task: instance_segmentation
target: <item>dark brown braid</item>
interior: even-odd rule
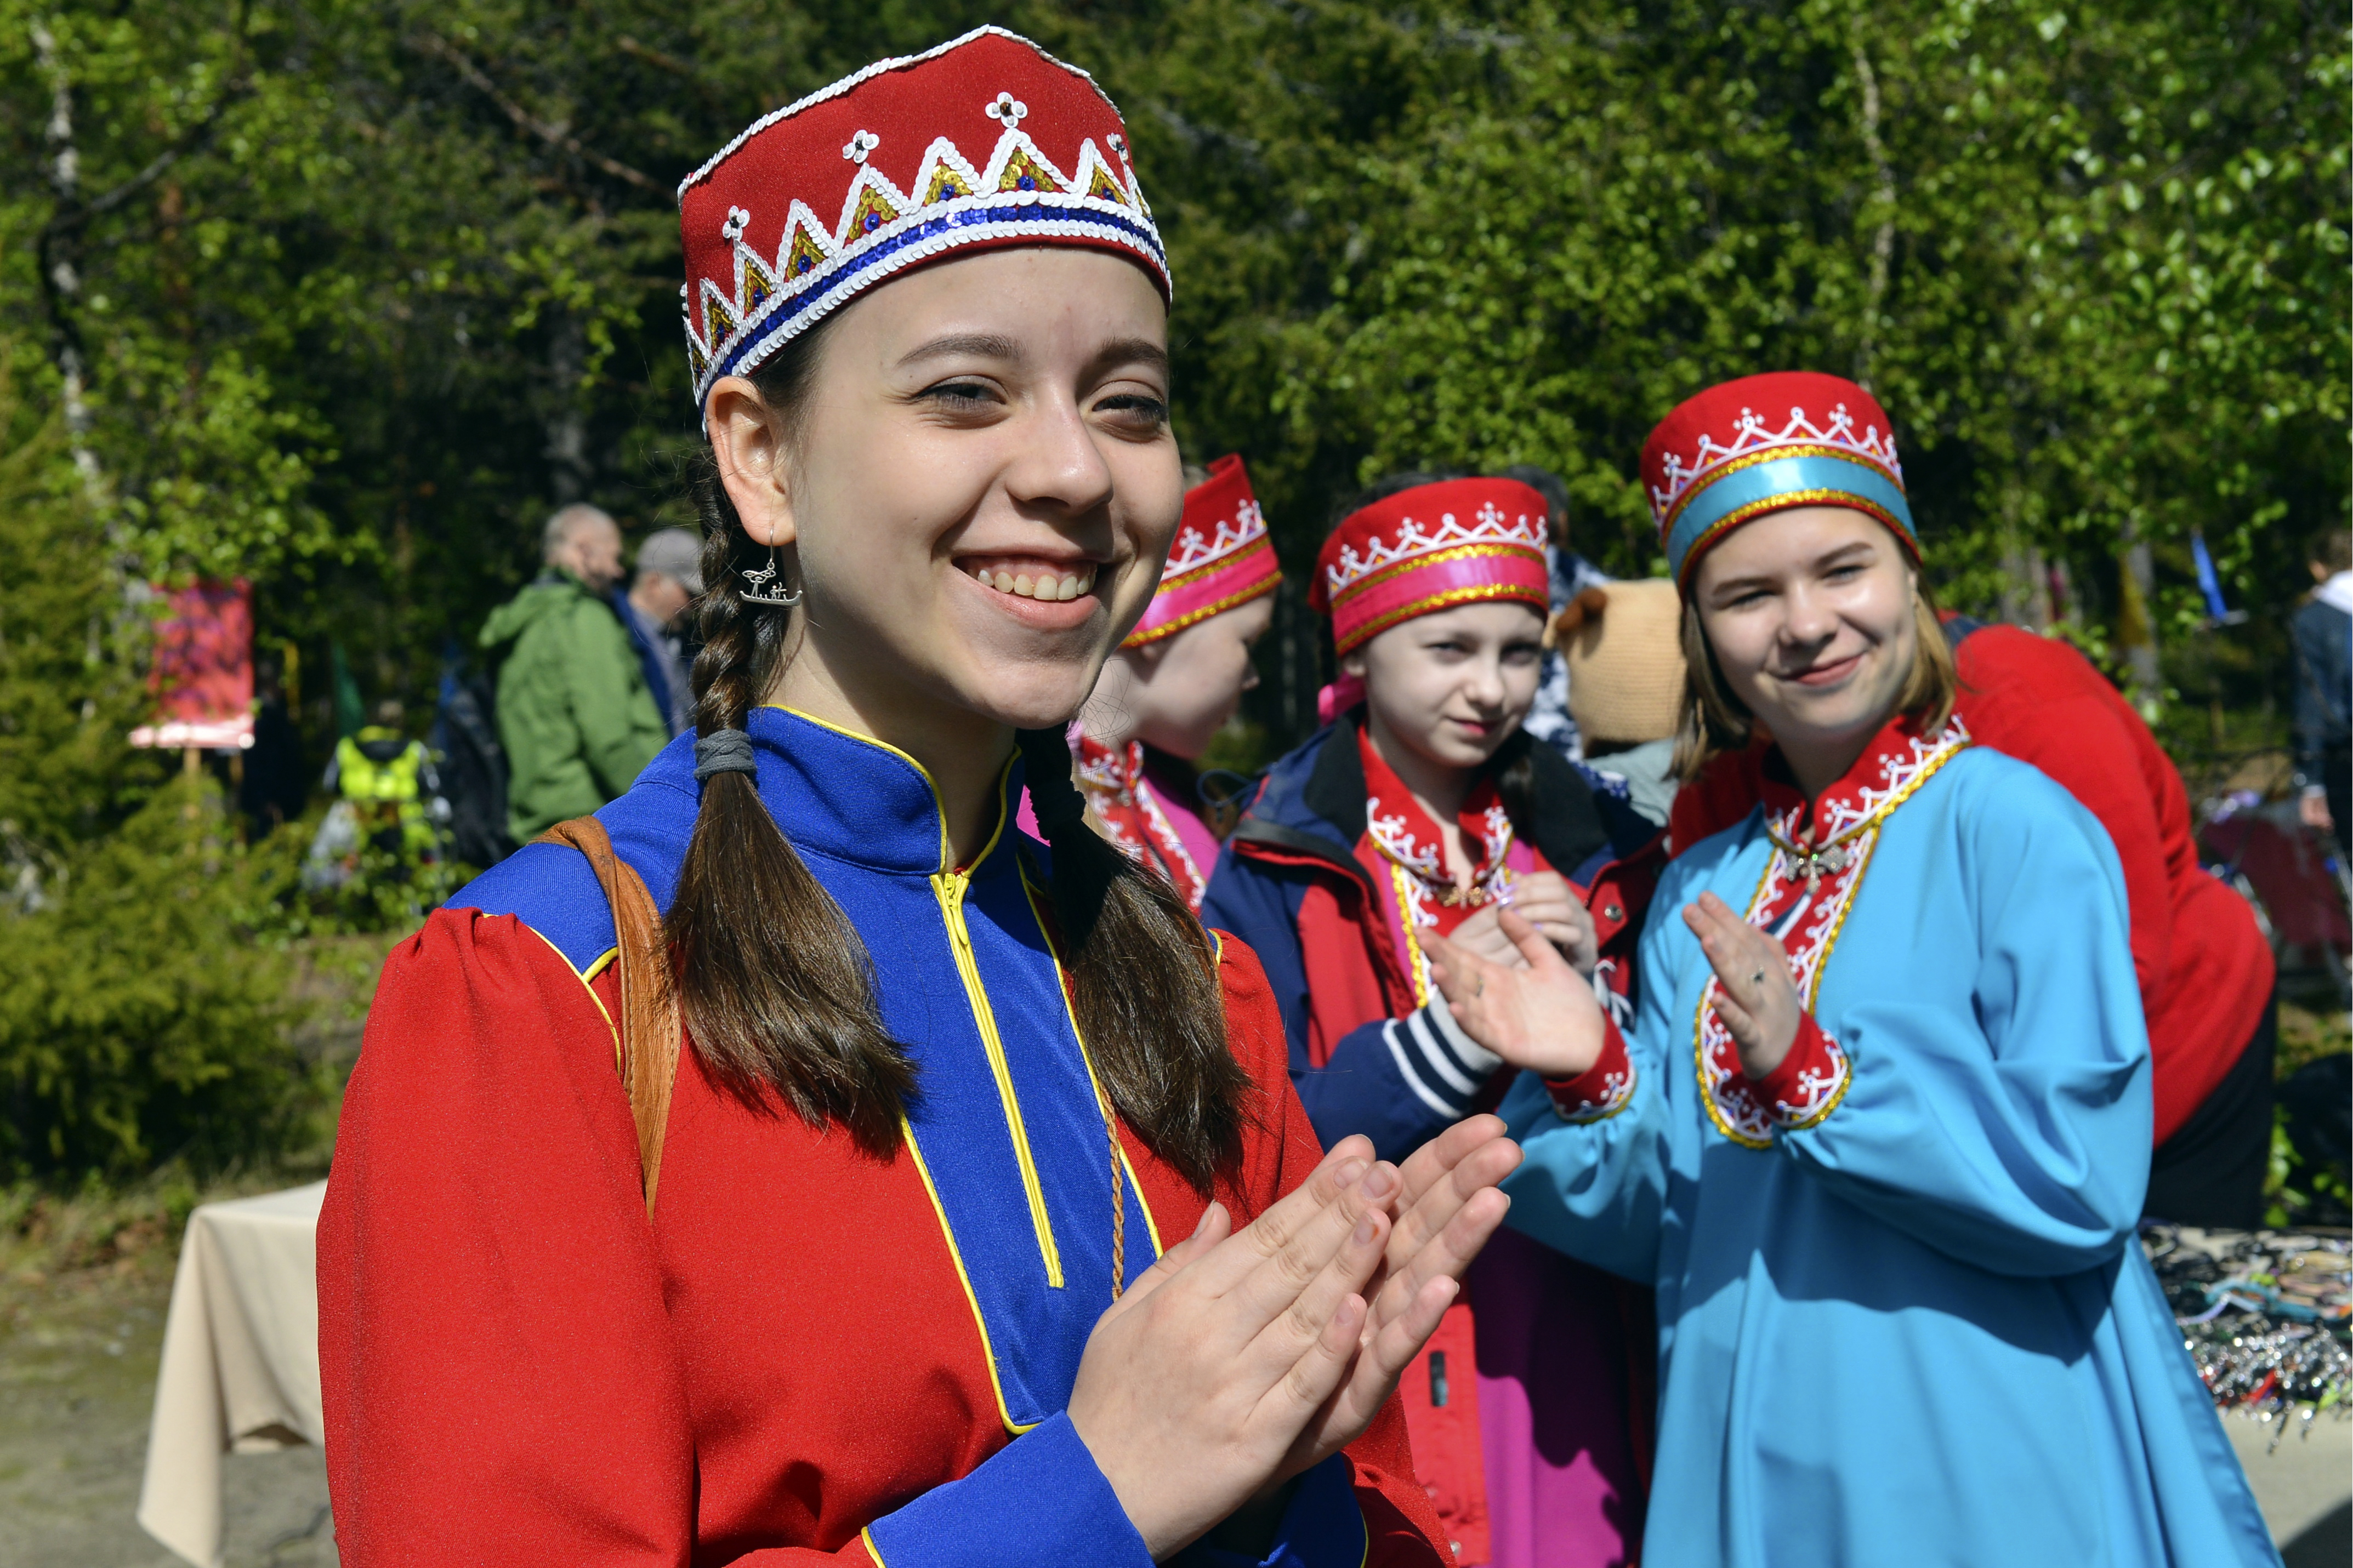
[[[1018,739],[1033,810],[1053,850],[1051,895],[1071,984],[1075,1019],[1114,1105],[1159,1155],[1201,1190],[1239,1152],[1248,1079],[1229,1050],[1214,942],[1166,879],[1139,867],[1085,823],[1083,801],[1071,779],[1071,759],[1060,729],[1021,731]]]
[[[900,1144],[902,1107],[915,1087],[915,1071],[904,1049],[885,1029],[876,1004],[868,953],[844,912],[807,868],[760,799],[752,774],[723,772],[703,781],[699,812],[664,930],[677,958],[681,1007],[695,1047],[722,1080],[746,1096],[771,1088],[813,1128],[840,1122],[865,1152],[887,1159]],[[742,728],[781,669],[791,611],[744,603],[739,568],[765,563],[770,552],[748,539],[707,452],[693,482],[704,530],[699,624],[703,644],[691,674],[697,733]],[[790,407],[809,377],[823,331],[804,333],[755,378],[774,407]]]

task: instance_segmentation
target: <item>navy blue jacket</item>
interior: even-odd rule
[[[1272,765],[1220,854],[1200,912],[1204,924],[1232,931],[1260,956],[1285,1024],[1293,1081],[1324,1147],[1354,1132],[1371,1137],[1379,1158],[1399,1160],[1470,1111],[1497,1063],[1461,1036],[1440,1004],[1359,1026],[1339,1040],[1321,1069],[1312,1066],[1308,1051],[1309,996],[1300,918],[1304,895],[1320,881],[1334,887],[1370,921],[1379,921],[1377,895],[1353,850],[1365,831],[1366,791],[1353,716],[1327,727]],[[1515,829],[1581,891],[1594,888],[1606,868],[1652,845],[1660,834],[1624,801],[1546,745],[1531,750],[1536,772],[1535,821],[1515,823]],[[1641,913],[1622,900],[1594,911],[1608,950],[1621,927],[1630,945]],[[1369,940],[1388,942],[1385,926]]]
[[[2301,783],[2311,786],[2323,784],[2326,751],[2347,745],[2353,711],[2353,616],[2315,597],[2298,608],[2290,621],[2297,669],[2294,712],[2296,770]]]

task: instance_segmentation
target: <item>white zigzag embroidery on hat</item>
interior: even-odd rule
[[[716,280],[704,276],[687,311],[686,327],[691,364],[700,397],[713,366],[765,316],[834,282],[846,264],[921,226],[946,216],[1011,204],[1038,209],[1020,226],[1048,233],[1060,232],[1060,214],[1106,213],[1151,227],[1150,210],[1132,175],[1105,157],[1091,136],[1082,142],[1076,171],[1067,174],[1044,154],[1028,133],[1012,127],[1001,132],[985,168],[975,169],[948,137],[934,138],[919,168],[913,195],[900,189],[870,161],[860,158],[839,221],[829,230],[798,197],[789,205],[776,258],[767,261],[742,240],[742,226],[732,222],[734,262],[732,297]],[[923,251],[948,248],[944,239],[934,239]]]
[[[1469,527],[1460,522],[1453,512],[1443,513],[1434,529],[1409,517],[1402,520],[1394,542],[1371,541],[1361,556],[1353,547],[1344,546],[1336,561],[1326,570],[1328,588],[1335,596],[1375,572],[1407,560],[1443,550],[1469,544],[1502,544],[1542,552],[1546,542],[1544,513],[1507,515],[1491,500],[1482,505]]]
[[[1852,450],[1861,458],[1889,472],[1901,489],[1902,473],[1893,433],[1868,425],[1858,434],[1845,404],[1840,403],[1821,426],[1814,424],[1802,407],[1791,407],[1788,423],[1778,433],[1769,431],[1761,416],[1743,407],[1735,437],[1727,447],[1703,433],[1696,452],[1687,464],[1680,453],[1667,453],[1665,460],[1666,489],[1651,488],[1650,500],[1654,520],[1662,523],[1682,499],[1695,484],[1728,461],[1773,447],[1805,445],[1834,446]]]
[[[1247,500],[1241,502],[1233,520],[1218,522],[1212,535],[1205,535],[1198,525],[1184,526],[1173,546],[1164,571],[1164,582],[1212,563],[1266,536],[1268,530],[1257,501]]]

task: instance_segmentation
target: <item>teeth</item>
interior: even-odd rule
[[[1046,602],[1071,601],[1091,591],[1096,570],[1091,565],[1071,574],[1010,573],[1005,570],[976,569],[975,579],[1000,592]]]

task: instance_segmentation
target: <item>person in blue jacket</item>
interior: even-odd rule
[[[1770,731],[1758,801],[1739,824],[1677,850],[1640,945],[1637,1015],[1625,1030],[1526,923],[1504,917],[1528,967],[1508,970],[1459,945],[1432,944],[1436,979],[1472,1037],[1535,1066],[1502,1106],[1528,1158],[1507,1185],[1513,1226],[1658,1291],[1659,1451],[1644,1538],[1651,1568],[1889,1564],[2076,1568],[2276,1564],[2267,1531],[2135,1234],[2150,1161],[2150,1069],[2118,859],[2094,819],[2042,773],[1980,746],[1949,718],[1957,681],[1926,593],[1887,417],[1858,385],[1793,374],[1730,383],[1681,406],[1651,437],[1643,472],[1686,608],[1685,763]]]

